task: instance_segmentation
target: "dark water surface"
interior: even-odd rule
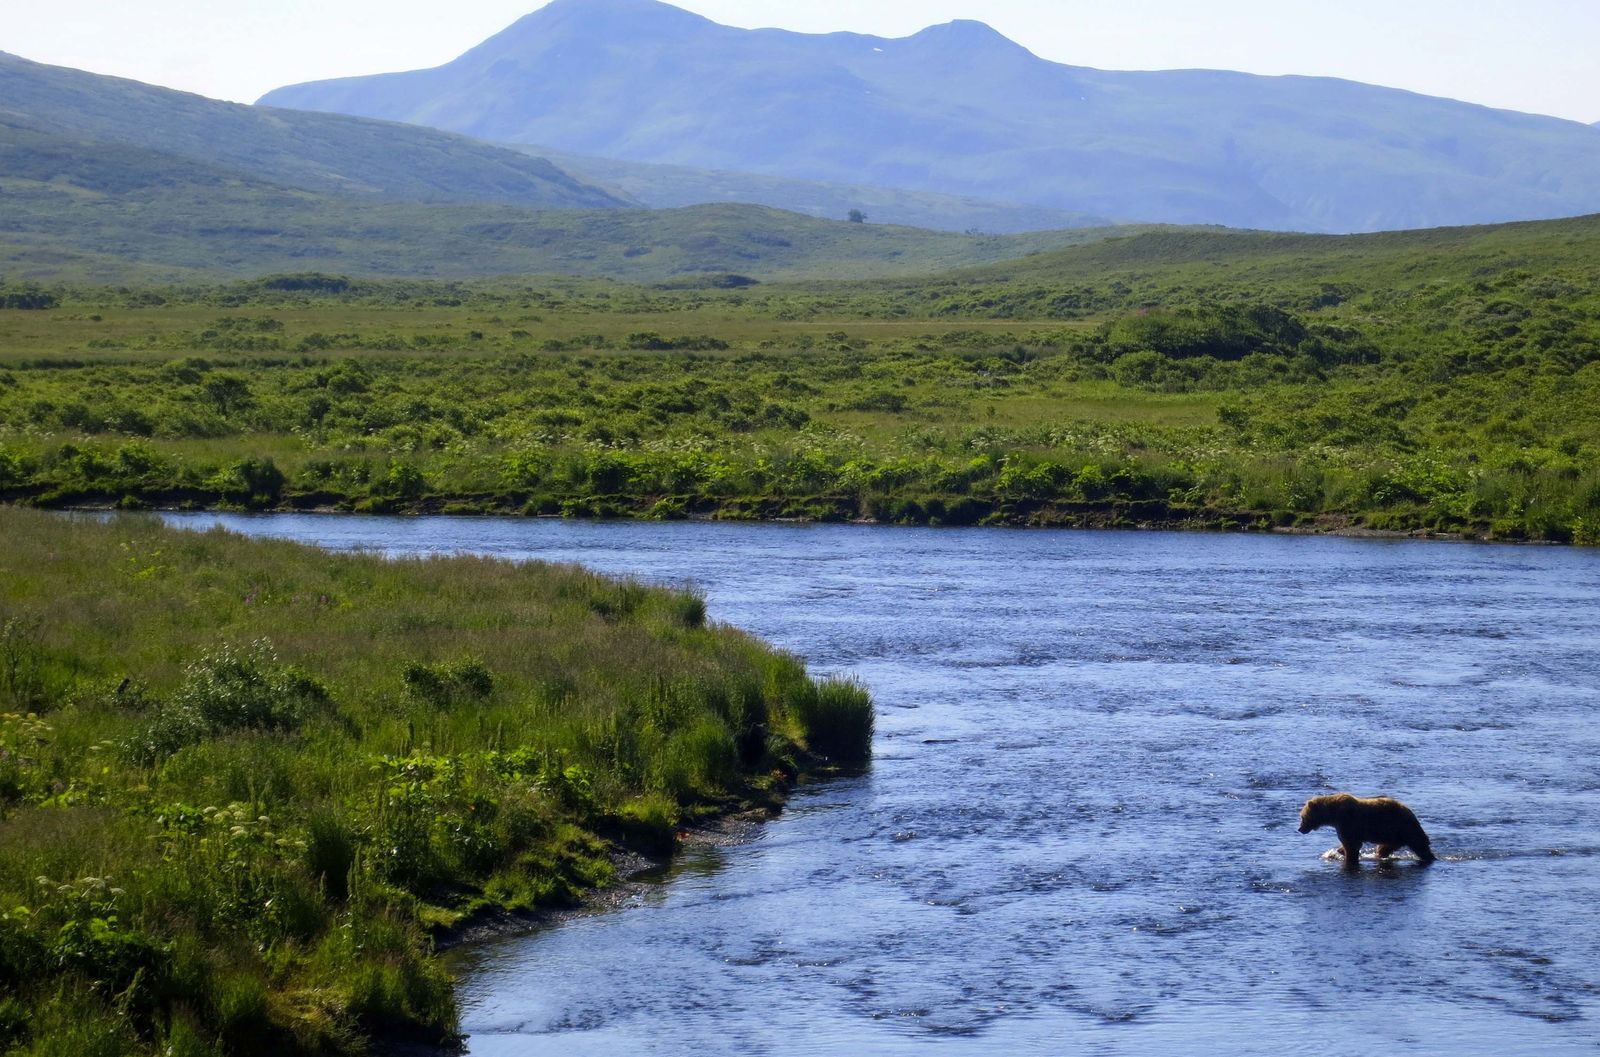
[[[397,553],[462,551],[561,560],[704,589],[713,619],[738,624],[808,658],[815,672],[853,672],[870,685],[881,711],[871,774],[805,791],[750,845],[695,854],[632,908],[470,951],[458,964],[472,1055],[1266,1054],[1596,1054],[1600,1043],[1600,553],[1570,550],[1250,536],[483,520],[212,516],[169,520]],[[1432,868],[1367,863],[1352,877],[1321,857],[1333,834],[1297,835],[1296,812],[1306,796],[1337,789],[1400,796],[1417,809],[1444,860]]]

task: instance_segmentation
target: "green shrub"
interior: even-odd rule
[[[402,668],[402,680],[408,696],[436,708],[445,708],[462,701],[483,700],[491,695],[494,685],[492,675],[480,661],[465,659],[432,666],[410,661]]]
[[[669,604],[672,620],[677,626],[687,629],[699,629],[705,626],[707,612],[705,597],[697,592],[681,591],[673,594],[670,599]]]
[[[204,738],[233,731],[295,731],[313,715],[331,710],[331,702],[326,688],[300,670],[280,664],[271,644],[262,640],[244,647],[223,644],[187,666],[183,683],[173,697],[159,705],[154,719],[128,748],[136,759],[152,763]]]
[[[408,463],[396,463],[391,465],[386,474],[372,485],[372,493],[376,496],[405,500],[418,498],[426,493],[428,486],[425,477],[417,467]]]
[[[13,288],[0,288],[0,309],[21,310],[48,310],[57,307],[60,302],[58,296],[30,284],[25,286]]]
[[[205,487],[228,501],[255,506],[268,506],[280,498],[286,482],[285,476],[271,458],[245,458],[224,466],[206,480]]]
[[[302,671],[282,665],[270,643],[260,640],[242,648],[226,644],[208,653],[186,668],[184,682],[168,706],[176,710],[192,712],[213,732],[246,729],[267,730],[294,730],[312,714],[330,704],[327,689]]]

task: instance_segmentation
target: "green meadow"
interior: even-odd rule
[[[1158,230],[914,281],[759,283],[738,276],[701,276],[648,286],[589,280],[372,281],[308,274],[199,286],[8,286],[0,319],[0,491],[31,504],[512,513],[595,516],[863,519],[929,524],[1152,525],[1392,531],[1594,543],[1600,536],[1600,264],[1600,220],[1584,220],[1346,238]]]
[[[873,721],[867,695],[852,683],[812,681],[801,663],[730,628],[708,624],[702,599],[563,567],[463,558],[391,561],[229,535],[175,531],[148,517],[85,518],[0,507],[0,926],[0,1051],[33,1055],[356,1054],[389,1037],[448,1044],[457,1028],[452,982],[432,953],[435,937],[488,915],[571,905],[587,890],[615,882],[618,856],[670,854],[679,827],[707,814],[775,805],[802,774],[865,759]]]

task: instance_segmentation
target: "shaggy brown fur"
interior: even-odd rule
[[[1423,865],[1435,861],[1429,839],[1412,810],[1399,801],[1387,797],[1359,798],[1347,793],[1312,797],[1301,810],[1299,832],[1303,834],[1327,826],[1333,827],[1339,837],[1346,868],[1358,868],[1361,848],[1366,843],[1375,843],[1379,859],[1388,858],[1401,847],[1409,847]]]

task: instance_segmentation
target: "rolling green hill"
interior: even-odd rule
[[[364,276],[460,278],[508,274],[555,274],[655,281],[699,273],[735,273],[761,279],[818,277],[851,278],[912,275],[1002,259],[1104,236],[1104,230],[1082,230],[1009,236],[970,236],[917,229],[821,220],[758,206],[718,205],[671,210],[532,210],[496,204],[385,202],[278,187],[140,148],[81,144],[0,128],[0,274],[35,279],[180,281],[291,270],[335,271]]]
[[[618,195],[579,181],[547,161],[452,134],[386,122],[237,105],[131,81],[36,63],[0,52],[0,130],[8,135],[0,162],[0,177],[13,175],[16,168],[35,172],[37,159],[24,152],[27,132],[77,143],[141,149],[184,161],[213,176],[222,169],[245,179],[316,192],[392,200],[514,203],[539,208],[618,208],[633,204]],[[107,167],[113,170],[133,156],[116,157]],[[148,155],[137,166],[147,168]]]
[[[933,277],[914,285],[917,297],[959,297],[990,315],[1082,314],[1089,304],[1075,304],[1077,290],[1102,309],[1168,303],[1176,296],[1188,299],[1258,297],[1291,300],[1315,309],[1335,308],[1364,296],[1393,298],[1439,285],[1499,279],[1507,275],[1587,276],[1592,288],[1600,288],[1600,218],[1600,214],[1561,220],[1338,236],[1194,229],[1152,229]]]

